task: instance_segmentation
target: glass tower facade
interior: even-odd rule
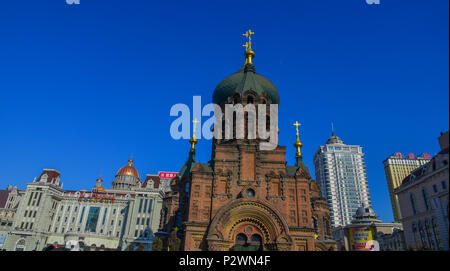
[[[349,225],[357,209],[362,206],[371,207],[371,202],[368,185],[365,165],[363,156],[362,147],[357,145],[347,145],[338,137],[333,133],[325,145],[320,147],[314,155],[314,160],[316,179],[321,188],[322,197],[325,197],[330,208],[330,214],[333,227]]]

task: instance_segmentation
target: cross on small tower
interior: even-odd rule
[[[297,120],[296,123],[292,124],[295,126],[296,126],[297,136],[299,133],[298,127],[301,126],[300,122],[299,124]]]
[[[200,122],[200,120],[199,122],[196,118],[191,122],[195,123],[193,125],[193,136],[195,139],[196,128],[196,124]]]
[[[255,33],[250,30],[248,30],[245,34],[241,34],[246,37],[247,37],[248,41],[242,46],[245,47],[246,47],[246,51],[244,55],[245,55],[246,60],[244,66],[248,64],[252,64],[252,58],[254,58],[255,54],[255,53],[252,49],[251,37],[255,34]]]
[[[295,141],[294,146],[297,150],[296,155],[296,157],[300,158],[302,157],[301,150],[300,150],[303,144],[300,142],[299,137],[299,129],[298,127],[302,125],[297,121],[292,125],[296,126],[297,136],[296,143]]]
[[[241,34],[244,36],[248,38],[251,43],[251,35],[252,35],[256,34],[249,29],[245,34]]]
[[[195,153],[195,144],[199,143],[198,142],[195,136],[196,130],[196,124],[200,122],[200,120],[199,122],[196,118],[192,121],[194,125],[193,126],[193,135],[191,139],[189,141],[191,145],[190,153],[191,151],[191,153]]]

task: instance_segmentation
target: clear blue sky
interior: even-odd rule
[[[186,159],[189,148],[187,140],[174,141],[169,134],[170,123],[176,118],[168,116],[171,106],[176,103],[192,104],[192,95],[201,95],[204,104],[211,102],[213,90],[222,79],[239,69],[243,63],[243,33],[250,27],[255,33],[253,47],[256,53],[254,61],[257,72],[269,78],[278,88],[280,95],[280,133],[279,144],[287,146],[287,158],[289,165],[294,163],[295,120],[303,123],[301,134],[305,162],[314,173],[313,156],[318,147],[324,144],[330,135],[330,123],[334,122],[336,133],[348,144],[362,145],[365,153],[369,186],[375,211],[386,221],[393,221],[382,161],[393,152],[434,154],[439,151],[437,136],[449,128],[449,71],[448,0],[381,0],[381,5],[367,5],[364,0],[229,1],[213,1],[81,0],[81,5],[67,5],[64,0],[0,1],[0,172],[0,188],[13,184],[22,189],[46,167],[61,170],[64,189],[90,189],[101,172],[108,188],[118,169],[124,165],[132,152],[138,172],[178,171]],[[211,157],[211,141],[201,140],[197,147],[197,158],[206,163]]]

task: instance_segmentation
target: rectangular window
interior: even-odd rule
[[[79,224],[80,223],[82,223],[83,218],[85,210],[85,206],[84,205],[81,213]]]
[[[140,223],[140,218],[137,218],[136,226],[137,225],[141,224]]]
[[[111,226],[114,225],[114,220],[111,220]]]
[[[91,232],[95,232],[96,230],[98,219],[99,214],[100,210],[100,207],[90,207],[87,219],[86,228],[85,226],[85,231]]]
[[[148,199],[145,199],[143,213],[147,212],[146,211]]]
[[[143,199],[140,199],[139,210],[138,212],[141,213],[142,207]]]
[[[150,199],[148,209],[148,213],[150,213],[151,212],[153,199]]]
[[[105,209],[102,221],[102,225],[106,224],[105,223],[106,218],[107,214],[107,209],[109,208],[105,208]]]
[[[36,206],[39,206],[42,194],[43,193],[39,193],[39,196]]]
[[[33,196],[33,194],[34,192],[31,192],[31,194],[29,198],[28,205],[29,207]]]
[[[24,214],[24,217],[26,217],[28,212],[27,209]]]
[[[446,183],[447,182],[443,181],[440,183],[442,184],[442,188],[445,189],[447,188]]]

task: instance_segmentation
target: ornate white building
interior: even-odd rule
[[[65,245],[76,250],[79,245],[85,249],[90,250],[151,250],[154,234],[159,227],[162,199],[169,185],[170,177],[174,177],[176,173],[161,173],[157,175],[147,175],[143,183],[130,158],[127,165],[121,168],[117,173],[111,189],[103,188],[103,181],[100,177],[91,191],[83,190],[78,191],[64,190],[61,184],[60,172],[54,169],[44,169],[40,177],[31,183],[27,183],[27,187],[17,207],[13,221],[8,230],[2,247],[7,250],[41,250],[51,244]]]

